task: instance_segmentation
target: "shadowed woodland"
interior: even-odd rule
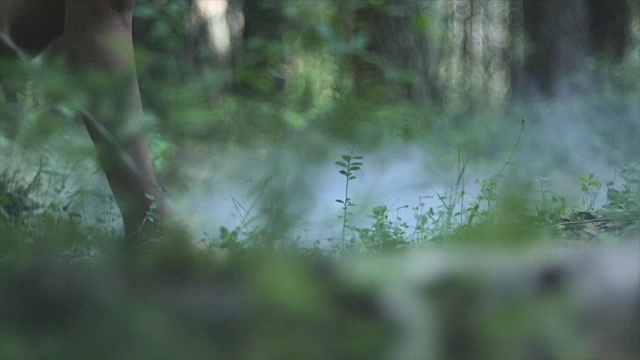
[[[144,113],[130,122],[121,121],[113,134],[145,134],[161,193],[145,194],[141,223],[161,228],[134,244],[121,215],[122,205],[102,170],[108,171],[108,157],[93,147],[91,120],[78,121],[78,114],[118,119],[126,112],[118,103],[125,94],[108,85],[121,79],[91,71],[70,73],[60,65],[36,56],[48,44],[31,42],[47,29],[53,37],[63,34],[64,24],[47,23],[64,12],[63,1],[49,1],[37,28],[15,18],[10,33],[0,32],[23,46],[24,58],[10,58],[11,49],[0,48],[0,358],[15,359],[205,359],[634,359],[640,355],[640,3],[627,0],[136,0],[133,23],[136,71]],[[163,193],[171,205],[170,221],[160,222],[164,214]],[[120,155],[122,144],[115,141],[105,148]]]

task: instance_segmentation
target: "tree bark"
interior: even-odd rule
[[[354,89],[357,96],[371,96],[372,91],[387,98],[399,100],[408,100],[418,103],[426,101],[434,97],[436,93],[429,79],[429,49],[426,35],[416,24],[416,19],[423,10],[419,2],[412,0],[399,1],[380,4],[369,2],[358,4],[353,15],[354,23],[353,35],[366,34],[368,38],[368,43],[363,53],[357,53],[353,56],[351,64],[354,80]]]
[[[628,0],[588,0],[589,16],[589,31],[590,35],[589,39],[591,54],[596,56],[597,60],[608,62],[619,62],[624,57],[630,37],[630,33],[631,11]]]
[[[587,71],[587,60],[592,58],[600,65],[620,61],[624,57],[629,38],[631,11],[627,0],[576,0],[572,1],[554,0],[511,0],[512,13],[522,13],[521,26],[511,23],[512,38],[519,36],[517,30],[521,29],[524,40],[524,54],[520,57],[522,64],[512,63],[512,89],[517,96],[539,94],[546,97],[584,92],[596,85],[591,71],[579,79],[575,76]],[[518,57],[511,58],[517,61]]]
[[[283,44],[283,36],[287,21],[283,9],[283,0],[235,0],[235,4],[230,4],[231,8],[238,7],[238,1],[240,1],[240,8],[244,17],[244,25],[239,46],[235,47],[233,56],[234,70],[234,86],[241,94],[248,95],[271,96],[277,94],[283,90],[285,85],[285,77],[280,68],[282,64],[287,63],[287,58]]]

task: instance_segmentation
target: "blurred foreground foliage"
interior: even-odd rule
[[[44,224],[51,232],[37,234],[19,248],[7,246],[14,234],[3,230],[0,266],[0,357],[15,359],[108,359],[134,356],[140,359],[197,359],[215,357],[230,359],[334,358],[385,359],[451,359],[486,358],[497,359],[582,358],[631,359],[640,355],[638,313],[638,243],[565,251],[542,248],[507,252],[496,249],[436,250],[380,256],[333,258],[292,250],[220,253],[217,249],[166,238],[136,258],[125,261],[119,253],[98,242],[95,233],[80,233],[72,224]]]

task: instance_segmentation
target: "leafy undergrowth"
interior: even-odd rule
[[[362,156],[344,155],[336,164],[340,175],[344,178],[344,197],[335,200],[342,210],[335,227],[342,229],[340,238],[316,242],[313,251],[325,254],[344,254],[373,253],[462,244],[475,245],[527,245],[543,242],[558,246],[618,243],[637,238],[640,233],[640,164],[632,163],[620,171],[616,179],[603,184],[593,173],[578,178],[582,195],[581,202],[574,204],[545,188],[544,180],[539,180],[539,191],[534,191],[527,187],[514,187],[500,173],[489,179],[475,181],[481,191],[473,197],[465,191],[462,182],[465,175],[465,165],[460,165],[457,177],[449,192],[421,198],[415,206],[406,205],[392,210],[386,205],[375,206],[369,214],[370,226],[355,226],[352,221],[355,205],[349,190],[356,186],[358,172],[367,162]],[[242,225],[231,230],[223,227],[217,239],[210,240],[211,243],[234,252],[264,249],[262,239],[265,235],[261,230]],[[428,207],[424,204],[430,198],[438,199],[440,206]],[[411,210],[410,217],[400,215],[400,210]]]
[[[637,266],[636,247],[595,250],[587,255],[550,256],[548,252],[504,256],[500,251],[488,252],[441,251],[450,244],[486,242],[512,238],[528,244],[551,237],[560,250],[568,244],[628,243],[638,228],[640,167],[634,165],[622,170],[619,182],[606,182],[606,203],[597,210],[593,205],[602,185],[592,174],[580,179],[584,197],[582,204],[570,207],[565,200],[544,191],[533,209],[502,184],[499,177],[481,182],[481,193],[461,207],[463,195],[454,187],[451,193],[438,195],[443,205],[433,210],[417,204],[413,223],[394,217],[386,206],[373,208],[369,227],[355,227],[351,221],[349,187],[340,202],[344,235],[323,247],[304,249],[274,247],[264,231],[222,230],[220,238],[192,243],[176,237],[154,242],[133,256],[124,256],[116,245],[120,241],[107,222],[88,224],[68,207],[37,197],[43,186],[37,176],[24,183],[16,173],[4,172],[0,182],[1,233],[0,238],[0,358],[22,359],[83,358],[191,359],[214,358],[237,359],[449,359],[490,358],[495,360],[521,358],[632,358],[640,354],[637,318],[629,314],[637,308]],[[336,165],[348,184],[356,186],[359,167],[366,166],[366,159],[346,154]],[[376,254],[429,247],[426,253]],[[326,254],[367,254],[367,256],[342,258]]]
[[[460,164],[455,182],[448,193],[436,193],[431,197],[438,200],[440,206],[428,207],[424,204],[429,197],[420,198],[416,205],[391,209],[384,205],[374,207],[368,216],[371,223],[367,226],[355,226],[352,220],[355,206],[349,190],[357,185],[357,173],[367,162],[362,156],[344,155],[336,164],[338,172],[344,179],[344,197],[335,200],[342,210],[335,224],[342,229],[340,238],[317,240],[313,248],[293,250],[327,255],[372,253],[462,244],[484,245],[529,244],[544,241],[557,245],[615,243],[638,237],[640,230],[640,163],[631,163],[617,174],[615,179],[604,183],[591,174],[578,177],[583,199],[578,204],[570,204],[564,197],[553,194],[540,179],[538,191],[522,190],[508,183],[501,173],[489,179],[475,181],[481,191],[473,197],[464,190],[465,164]],[[81,259],[94,257],[103,249],[111,249],[119,235],[113,228],[114,214],[99,215],[90,223],[82,213],[82,208],[73,204],[79,193],[60,198],[51,195],[51,188],[55,188],[54,194],[63,194],[65,185],[64,175],[56,182],[45,175],[46,169],[42,164],[33,176],[27,177],[17,171],[0,173],[0,239],[3,259],[18,257],[25,253],[40,254],[44,252],[58,253]],[[265,229],[241,225],[232,229],[221,227],[218,237],[198,239],[200,245],[224,249],[231,254],[244,254],[271,250],[296,248],[294,241],[273,241]],[[398,210],[410,210],[411,219],[403,218]]]

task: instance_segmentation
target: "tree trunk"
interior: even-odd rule
[[[589,10],[589,31],[590,35],[589,40],[591,55],[595,56],[597,60],[608,62],[618,62],[624,57],[630,36],[630,21],[631,11],[628,0],[588,0]]]
[[[354,80],[354,92],[359,96],[380,95],[389,99],[423,102],[435,96],[434,90],[429,80],[429,50],[426,35],[422,29],[417,24],[423,10],[419,2],[412,0],[405,0],[381,4],[366,2],[357,6],[353,14],[354,31],[352,35],[367,34],[368,42],[364,52],[357,53],[352,59],[351,64]]]
[[[521,13],[521,24],[511,23],[512,38],[517,37],[519,29],[524,37],[524,53],[520,58],[523,62],[518,66],[518,56],[512,57],[512,89],[517,96],[539,94],[548,97],[564,94],[582,92],[592,88],[595,84],[593,73],[579,78],[575,75],[584,74],[588,58],[593,58],[600,64],[620,61],[624,56],[629,37],[631,12],[627,0],[575,0],[571,1],[555,0],[511,0],[511,12],[517,14]],[[514,52],[522,43],[513,47]]]
[[[281,69],[281,65],[287,62],[287,58],[282,38],[286,25],[286,18],[283,12],[283,0],[234,0],[230,6],[237,6],[240,1],[244,22],[240,45],[235,47],[233,56],[234,68],[235,88],[243,94],[258,95],[275,95],[284,89],[285,77]]]
[[[586,26],[587,22],[587,8],[584,0],[567,1],[557,0],[525,0],[523,4],[523,28],[527,43],[528,52],[525,56],[523,71],[527,86],[531,86],[534,92],[538,92],[546,96],[553,96],[563,92],[574,91],[579,84],[570,84],[571,77],[583,68],[588,46]]]

